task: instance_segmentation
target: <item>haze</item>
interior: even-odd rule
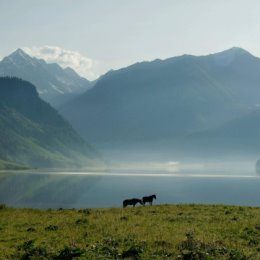
[[[31,53],[46,58],[43,53],[39,53],[39,49],[50,45],[61,50],[72,51],[77,53],[67,57],[67,63],[75,69],[82,75],[92,80],[111,69],[117,69],[139,61],[172,57],[186,53],[198,55],[218,52],[234,46],[241,47],[260,57],[260,39],[259,30],[260,20],[259,13],[260,3],[256,0],[248,1],[244,0],[214,1],[202,0],[192,1],[184,0],[180,1],[172,0],[157,1],[153,0],[139,0],[125,1],[117,0],[105,1],[100,0],[92,1],[80,0],[76,1],[62,0],[52,0],[38,1],[33,0],[17,1],[10,1],[0,0],[0,21],[1,43],[0,57],[4,57],[19,47],[31,49]],[[53,54],[53,59],[49,57],[49,61],[59,62],[66,67],[66,62]]]

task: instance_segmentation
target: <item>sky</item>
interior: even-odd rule
[[[222,51],[234,46],[243,48],[255,55],[260,57],[260,0],[254,0],[127,0],[14,0],[0,0],[0,59],[8,55],[17,48],[22,48],[30,55],[45,59],[49,62],[56,62],[64,67],[71,66],[81,75],[93,80],[111,69],[118,69],[140,61],[150,61],[158,58],[163,59],[184,54],[203,55]]]

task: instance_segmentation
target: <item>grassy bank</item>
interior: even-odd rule
[[[183,205],[163,205],[161,206],[151,206],[121,209],[42,210],[24,209],[13,209],[2,206],[0,210],[0,259],[138,259],[181,259],[185,260],[200,259],[227,259],[234,260],[245,259],[260,260],[260,208],[223,206]]]

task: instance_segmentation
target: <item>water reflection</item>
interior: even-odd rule
[[[139,197],[151,194],[157,194],[158,198],[156,202],[160,204],[169,203],[186,203],[229,204],[260,206],[260,176],[255,174],[240,174],[204,173],[176,173],[172,174],[166,173],[161,174],[151,173],[122,173],[118,172],[102,173],[44,173],[35,172],[33,173],[4,173],[0,174],[0,203],[4,203],[11,206],[18,207],[52,208],[107,207],[120,207],[124,198]]]
[[[83,176],[76,176],[59,174],[60,175],[52,174],[0,174],[0,201],[4,202],[13,206],[20,207],[35,207],[39,208],[54,207],[54,208],[61,207],[71,207],[77,203],[84,193],[88,192],[88,190],[94,187],[101,177],[94,176],[96,177],[89,176],[87,179]]]

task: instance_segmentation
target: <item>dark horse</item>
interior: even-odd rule
[[[142,198],[143,204],[144,206],[146,202],[149,202],[150,205],[152,205],[153,199],[156,199],[156,195],[149,195],[151,196],[146,196]]]
[[[137,203],[140,203],[142,206],[143,204],[142,200],[135,198],[131,198],[133,199],[127,199],[123,201],[123,206],[124,208],[128,206],[129,205],[133,205],[134,208]]]

